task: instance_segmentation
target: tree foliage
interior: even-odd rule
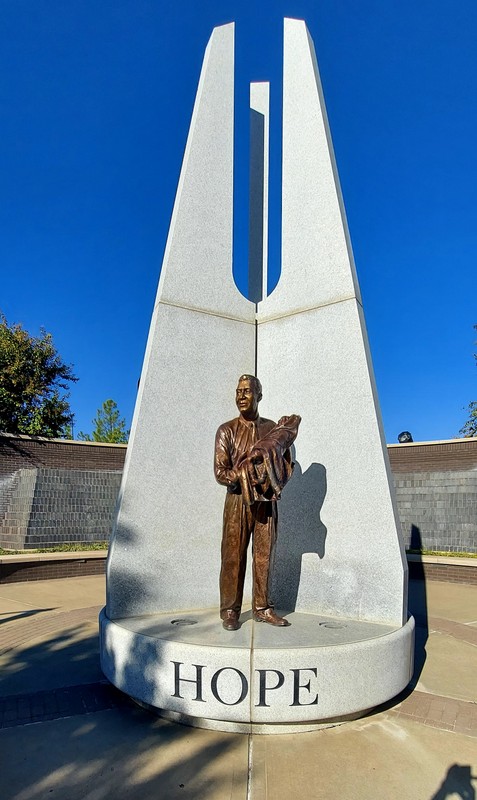
[[[0,430],[9,433],[16,433],[49,437],[61,436],[65,427],[73,422],[74,416],[70,410],[68,389],[69,383],[77,380],[70,365],[65,364],[55,348],[51,334],[42,329],[39,337],[31,336],[19,323],[9,325],[4,315],[0,313]]]
[[[111,399],[107,399],[98,410],[96,416],[93,420],[94,429],[91,436],[82,432],[79,433],[78,439],[85,441],[89,441],[115,443],[127,443],[130,430],[126,430],[125,418],[120,418],[120,413],[115,402]]]
[[[459,432],[463,437],[477,437],[477,401],[473,401],[468,404],[467,410],[469,415],[467,420],[464,425]],[[477,363],[477,352],[473,355]],[[474,329],[477,329],[477,325],[474,325]]]
[[[468,409],[469,416],[464,426],[460,430],[460,434],[464,437],[477,437],[477,401],[473,401],[468,405]]]

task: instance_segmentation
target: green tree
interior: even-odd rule
[[[18,323],[9,325],[4,315],[0,313],[0,430],[9,433],[16,433],[49,437],[57,437],[62,435],[65,427],[73,422],[74,416],[70,410],[68,389],[69,383],[77,380],[70,365],[65,364],[55,348],[51,334],[42,329],[39,337],[32,336]]]
[[[464,425],[459,432],[463,437],[477,437],[477,401],[473,401],[468,404],[467,410],[469,415],[467,420]],[[477,363],[477,354],[474,354],[474,359],[475,357]],[[477,325],[474,325],[474,329],[477,329]]]
[[[125,429],[125,418],[121,419],[117,405],[112,399],[108,399],[103,403],[102,407],[98,409],[96,416],[93,420],[94,429],[91,436],[82,432],[79,433],[78,439],[85,441],[89,441],[115,443],[127,443],[129,434],[129,430]]]
[[[72,423],[64,426],[61,436],[61,438],[63,438],[67,440],[74,440],[73,427]]]
[[[463,437],[477,437],[477,401],[472,401],[468,406],[469,417],[464,425],[459,432]]]

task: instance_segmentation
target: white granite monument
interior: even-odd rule
[[[251,140],[250,301],[237,292],[232,276],[234,51],[234,24],[215,28],[206,50],[169,233],[136,406],[107,567],[107,604],[100,617],[102,669],[114,685],[160,714],[186,723],[227,730],[267,732],[302,731],[356,717],[400,693],[412,676],[414,620],[407,617],[407,566],[398,524],[361,303],[313,44],[302,20],[284,20],[282,228],[282,263],[280,281],[271,296],[266,297],[269,84],[251,84]],[[277,608],[289,619],[290,627],[276,628],[254,622],[250,612],[242,613],[240,630],[224,631],[217,612],[223,489],[214,480],[212,465],[215,430],[234,415],[234,390],[241,373],[258,374],[263,386],[261,413],[271,418],[299,412],[302,422],[295,453],[296,469],[279,502],[279,528],[273,582]]]

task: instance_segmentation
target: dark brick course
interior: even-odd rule
[[[477,585],[477,559],[475,559],[476,563],[468,566],[445,563],[430,563],[419,561],[409,561],[409,579],[433,580],[442,582],[461,583]]]
[[[106,681],[102,681],[92,684],[85,684],[22,695],[0,698],[0,728],[6,728],[72,716],[88,714],[108,709],[129,707],[134,708],[133,701]]]
[[[0,561],[0,584],[43,580],[105,574],[106,556],[92,558],[87,556],[82,558],[80,553],[74,553],[71,559],[53,560],[36,560],[34,554],[31,561],[16,562]]]
[[[438,442],[405,444],[401,445],[388,445],[388,452],[393,473],[408,472],[450,471],[457,470],[461,471],[477,469],[477,438],[472,439],[461,439]]]
[[[0,434],[0,476],[10,474],[20,468],[43,467],[82,470],[115,470],[122,471],[126,450],[126,445],[114,445],[83,442],[73,442],[66,440],[47,439]]]

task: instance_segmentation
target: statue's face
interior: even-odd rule
[[[236,391],[236,404],[241,415],[246,418],[255,418],[258,411],[259,395],[252,382],[247,379],[239,381]]]

